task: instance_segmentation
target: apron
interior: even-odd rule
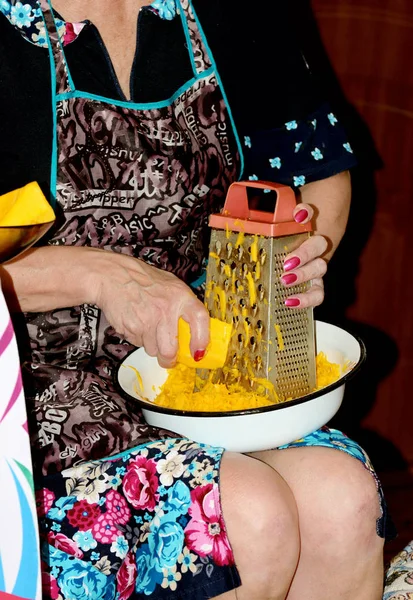
[[[57,225],[48,243],[53,245],[88,246],[131,255],[153,266],[170,271],[189,284],[199,278],[207,253],[209,238],[208,215],[222,206],[229,185],[240,176],[242,168],[241,147],[214,62],[197,18],[188,0],[176,0],[193,70],[193,77],[168,100],[146,104],[116,101],[77,90],[74,86],[48,0],[40,0],[48,36],[51,62],[54,114],[54,149],[52,159],[51,194],[56,203]],[[134,348],[116,333],[97,306],[84,305],[26,316],[32,354],[23,367],[36,449],[35,463],[46,473],[55,472],[83,460],[101,458],[148,441],[172,435],[150,427],[145,423],[138,407],[120,397],[113,386],[113,375],[117,365]]]

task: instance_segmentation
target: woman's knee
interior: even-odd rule
[[[298,562],[300,547],[297,509],[293,495],[285,481],[274,469],[255,459],[239,454],[225,453],[222,460],[220,481],[222,508],[228,534],[234,553],[235,561],[239,569],[243,585],[248,584],[250,577],[254,579],[254,585],[268,588],[287,589],[293,577]]]
[[[381,516],[380,502],[376,483],[371,473],[358,460],[334,449],[308,448],[308,455],[312,456],[311,464],[308,464],[309,476],[301,485],[300,489],[293,488],[300,514],[300,527],[310,529],[313,536],[323,541],[324,550],[329,542],[339,551],[351,547],[361,549],[380,548],[382,542],[376,532],[377,519]],[[302,510],[306,515],[306,526],[301,518]]]

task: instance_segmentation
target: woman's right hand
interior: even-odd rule
[[[129,256],[107,252],[94,253],[92,279],[95,297],[94,301],[103,311],[108,321],[116,331],[134,345],[144,347],[149,356],[156,356],[160,365],[164,367],[174,366],[178,346],[178,321],[180,317],[189,323],[191,331],[191,340],[190,347],[194,358],[200,360],[203,356],[209,342],[209,315],[203,304],[193,293],[190,288],[173,274],[149,265],[142,261]]]

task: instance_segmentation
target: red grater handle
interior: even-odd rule
[[[222,213],[211,215],[209,223],[211,227],[222,229],[227,227],[231,230],[242,231],[249,233],[264,235],[270,237],[297,234],[312,230],[311,223],[300,224],[294,221],[293,212],[296,206],[296,198],[293,189],[281,184],[264,181],[241,181],[232,183],[229,188]],[[247,188],[269,189],[276,193],[276,204],[273,212],[262,211],[250,209],[248,199]]]

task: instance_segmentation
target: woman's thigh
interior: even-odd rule
[[[240,585],[240,573],[245,587],[251,583],[252,574],[257,573],[256,580],[267,586],[267,572],[273,570],[281,542],[284,538],[284,558],[279,561],[280,580],[290,581],[298,559],[298,533],[296,508],[289,487],[271,468],[259,461],[239,454],[223,454],[223,449],[210,447],[183,439],[169,439],[145,444],[108,459],[86,462],[53,475],[45,476],[37,482],[37,492],[45,589],[43,597],[77,598],[78,589],[91,590],[88,600],[107,600],[118,592],[121,599],[150,597],[156,600],[172,596],[181,597],[182,590],[192,600],[216,597]],[[279,532],[278,545],[273,543],[275,529]]]

